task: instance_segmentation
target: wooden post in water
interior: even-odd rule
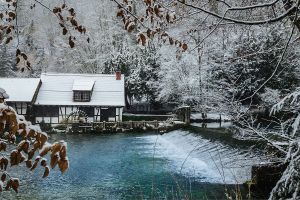
[[[185,108],[185,124],[189,125],[190,123],[191,108],[188,106],[186,107]]]
[[[187,125],[191,124],[190,123],[191,108],[188,106],[185,106],[181,107],[175,110],[176,118],[183,122]]]
[[[106,123],[107,122],[103,121],[103,128],[104,132],[106,129]]]
[[[117,123],[116,130],[117,132],[120,128],[120,122],[119,121]]]
[[[133,128],[133,123],[130,119],[130,130],[134,129]]]
[[[146,128],[146,123],[144,119],[142,122],[143,130],[147,129]]]
[[[155,120],[155,129],[158,129],[159,125],[157,120]]]

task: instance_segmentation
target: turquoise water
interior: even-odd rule
[[[238,149],[232,148],[220,143],[203,139],[200,135],[186,131],[178,130],[163,135],[145,134],[89,135],[51,135],[51,140],[56,141],[62,139],[68,141],[68,151],[70,163],[70,168],[62,177],[57,169],[51,171],[49,178],[42,179],[42,169],[32,172],[16,166],[14,175],[21,179],[21,186],[19,194],[11,192],[4,192],[0,195],[1,199],[98,199],[224,199],[224,183],[229,184],[241,183],[250,177],[250,165],[260,161],[257,156]]]

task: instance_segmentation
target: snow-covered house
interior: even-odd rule
[[[122,121],[122,115],[125,104],[125,95],[124,76],[118,72],[115,74],[72,74],[50,73],[43,73],[40,78],[30,79],[32,78],[0,78],[0,88],[5,89],[10,98],[6,100],[7,104],[14,107],[18,113],[27,116],[28,119],[35,123],[43,122],[53,124],[58,124],[64,122],[67,118],[72,120],[76,116],[82,120],[90,122],[113,121]]]
[[[6,101],[8,105],[13,107],[17,112],[18,114],[23,115],[29,120],[33,120],[34,116],[32,111],[34,103],[36,99],[39,89],[41,85],[41,82],[39,78],[0,78],[0,87],[4,89],[9,96],[9,97]]]
[[[41,80],[42,84],[38,93],[35,103],[34,110],[36,117],[36,123],[43,121],[46,123],[57,124],[63,122],[67,119],[75,115],[80,116],[85,120],[90,122],[111,121],[122,121],[122,114],[125,103],[124,76],[117,72],[115,75],[101,74],[67,74],[47,73],[41,74]]]

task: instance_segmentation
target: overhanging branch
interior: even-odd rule
[[[233,22],[237,24],[248,25],[259,25],[269,23],[277,22],[287,17],[288,16],[292,15],[297,7],[296,4],[293,5],[283,13],[280,15],[274,18],[266,19],[268,20],[249,21],[240,20],[224,16],[218,14],[207,10],[203,8],[191,4],[185,3],[187,2],[180,0],[178,0],[176,1],[188,7],[195,8],[193,9],[199,10],[203,12],[211,15],[217,18],[227,21]],[[241,10],[252,9],[265,6],[266,8],[266,4],[257,4],[259,5],[255,5],[247,7],[242,7],[228,8],[225,13],[229,11],[236,10],[234,11]],[[278,1],[276,0],[276,1],[269,3],[272,5]]]

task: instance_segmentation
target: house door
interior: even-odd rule
[[[100,116],[101,122],[106,121],[107,123],[109,116],[109,111],[108,113],[109,109],[107,108],[101,108],[101,113],[100,111],[101,115],[101,118]]]
[[[108,122],[106,121],[109,121],[109,118],[115,118],[116,114],[115,109],[116,108],[110,107],[106,108],[101,108],[101,119],[102,123],[104,121]]]

